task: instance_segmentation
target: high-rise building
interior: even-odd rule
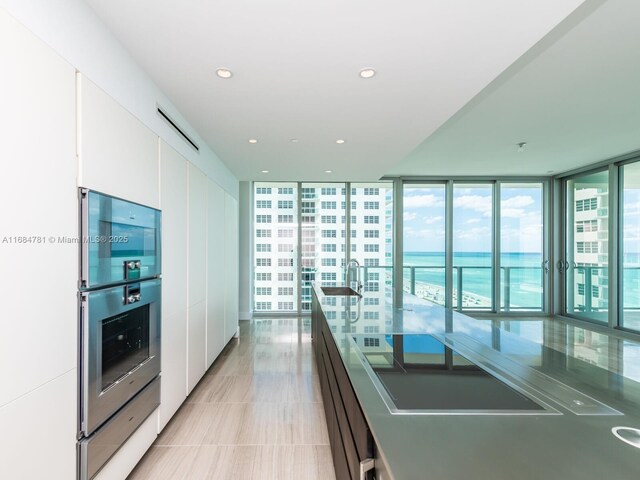
[[[385,284],[391,284],[392,246],[392,184],[352,184],[347,192],[346,184],[307,184],[255,183],[253,204],[255,220],[254,237],[254,312],[298,312],[298,295],[300,295],[300,310],[310,311],[312,282],[319,281],[326,287],[347,281],[347,261],[354,259],[359,263],[358,274],[364,291],[384,296]],[[377,319],[379,314],[371,299],[360,313],[361,319]],[[356,269],[351,270],[351,279],[355,281]]]
[[[573,261],[575,265],[568,265],[574,275],[573,296],[573,310],[583,312],[605,312],[608,308],[608,269],[601,266],[608,263],[608,188],[599,186],[588,186],[590,187],[576,189],[573,198]]]

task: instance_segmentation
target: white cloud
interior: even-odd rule
[[[444,231],[441,229],[425,229],[417,230],[413,228],[409,227],[404,229],[404,236],[410,238],[426,238],[430,239],[439,238],[444,238]]]
[[[403,215],[403,220],[406,222],[408,222],[416,219],[417,218],[417,214],[412,212],[404,212]]]
[[[501,216],[507,218],[520,218],[524,216],[539,215],[539,212],[527,212],[525,208],[534,204],[535,200],[531,196],[525,195],[518,195],[501,201]]]
[[[480,239],[480,237],[486,236],[491,234],[491,229],[488,227],[477,227],[472,229],[457,232],[456,238],[461,239]]]
[[[501,205],[502,209],[509,208],[521,208],[529,206],[535,203],[535,200],[531,196],[523,195],[518,195],[505,200],[501,200]]]
[[[525,213],[525,209],[515,208],[505,208],[503,207],[501,211],[501,216],[504,218],[519,218],[523,217]]]
[[[428,194],[426,195],[420,195],[410,196],[404,197],[403,202],[403,207],[409,209],[416,208],[437,207],[445,205],[442,199],[432,194]]]
[[[465,224],[475,224],[481,222],[481,220],[476,218],[473,218],[466,221]]]
[[[433,217],[424,217],[424,223],[428,225],[438,223],[442,221],[444,217],[442,216],[437,216]]]
[[[471,210],[482,213],[485,215],[490,215],[492,208],[492,196],[468,195],[464,195],[454,199],[454,207],[470,209]]]

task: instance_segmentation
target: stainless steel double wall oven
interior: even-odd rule
[[[161,214],[158,210],[86,189],[80,189],[80,272],[79,287],[80,315],[79,416],[78,441],[79,479],[91,479],[160,403],[161,270]]]

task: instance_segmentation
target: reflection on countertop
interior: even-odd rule
[[[580,479],[590,478],[627,479],[637,475],[640,451],[615,439],[610,430],[619,425],[640,428],[640,344],[612,337],[549,318],[499,319],[476,319],[404,293],[402,306],[393,305],[393,291],[364,292],[363,298],[324,296],[316,287],[315,292],[355,390],[374,435],[382,458],[393,478],[419,478],[454,479],[459,478],[528,479],[549,478]],[[496,358],[530,369],[532,375],[562,384],[623,414],[580,414],[560,404],[553,405],[563,415],[467,416],[437,416],[393,415],[379,395],[359,353],[375,352],[398,336],[409,334],[429,334],[439,339],[462,340],[469,350],[479,352],[483,348]]]

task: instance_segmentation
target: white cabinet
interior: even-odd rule
[[[225,237],[224,233],[225,223],[225,191],[209,179],[208,183],[207,216],[208,227],[207,238],[207,369],[222,351],[225,344],[225,286],[227,282],[225,274]]]
[[[206,245],[207,223],[207,193],[208,185],[206,176],[195,166],[189,163],[188,172],[188,270],[188,347],[187,366],[188,374],[187,393],[191,391],[206,370],[206,266],[207,256]]]
[[[77,366],[77,281],[78,269],[77,222],[78,200],[76,184],[77,164],[75,157],[75,69],[0,8],[0,107],[2,118],[2,140],[0,146],[0,287],[2,293],[2,332],[0,336],[0,407],[13,400],[24,402],[20,397]],[[0,451],[11,451],[18,445],[17,440],[1,429]],[[36,425],[26,410],[15,407],[16,419],[25,422],[21,425]],[[61,433],[48,438],[48,430],[38,434],[44,442],[56,443],[62,440]],[[33,405],[36,410],[50,401],[39,396],[43,403]],[[75,400],[75,384],[70,386],[74,391],[70,400]],[[74,443],[72,430],[67,441]]]
[[[78,74],[78,152],[80,163],[79,181],[80,186],[156,208],[159,206],[158,157],[158,137],[112,98],[83,75]]]
[[[75,440],[77,421],[77,370],[73,369],[0,409],[0,471],[3,479],[20,480],[42,479],[65,480],[76,478],[76,444]]]
[[[239,226],[238,217],[238,207],[237,200],[225,192],[225,343],[237,333],[238,324],[239,294],[239,263],[238,240],[238,230]]]
[[[162,349],[161,357],[162,371],[160,420],[160,430],[164,427],[186,398],[187,372],[187,329],[188,229],[187,225],[188,201],[188,162],[164,141],[160,141],[160,205],[162,212]]]

